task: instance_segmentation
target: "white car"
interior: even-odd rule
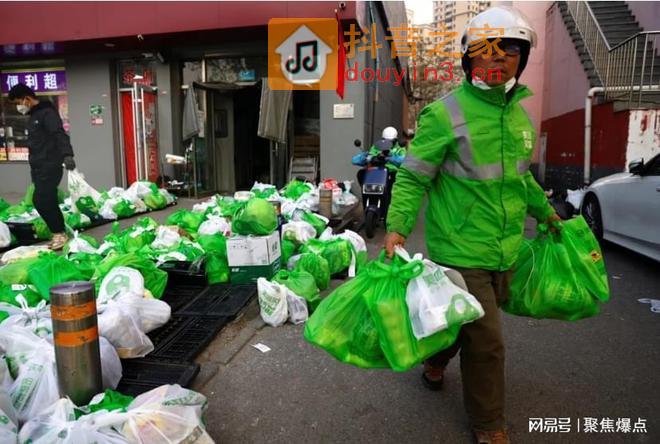
[[[642,160],[634,161],[629,164],[629,172],[616,174],[599,179],[587,188],[581,208],[582,214],[598,239],[604,239],[628,248],[660,262],[660,153],[646,163]]]

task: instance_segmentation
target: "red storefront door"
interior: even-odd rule
[[[136,85],[130,90],[121,91],[123,154],[126,181],[128,186],[137,180],[148,180],[156,183],[159,173],[159,163],[157,117],[157,93],[150,87]]]

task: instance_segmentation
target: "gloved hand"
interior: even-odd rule
[[[74,160],[72,156],[65,156],[63,160],[64,165],[67,170],[72,170],[76,168],[76,165]]]

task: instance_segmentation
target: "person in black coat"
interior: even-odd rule
[[[38,100],[33,90],[24,84],[17,84],[9,91],[8,99],[15,104],[19,113],[30,116],[28,127],[28,135],[29,161],[34,188],[33,205],[54,235],[49,247],[54,250],[60,250],[68,240],[65,232],[64,219],[58,204],[58,187],[63,175],[62,165],[68,170],[75,169],[74,155],[69,137],[64,130],[60,116],[51,102]]]

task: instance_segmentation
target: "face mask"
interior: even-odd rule
[[[483,90],[488,90],[492,88],[483,81],[483,80],[474,78],[472,82],[473,85]],[[507,93],[515,86],[516,82],[516,78],[514,77],[505,83],[505,90]]]
[[[16,107],[18,112],[22,114],[22,115],[26,115],[30,110],[30,107],[23,104],[18,104]]]

